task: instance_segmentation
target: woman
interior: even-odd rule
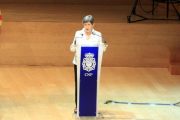
[[[76,32],[73,43],[72,44],[70,47],[70,49],[73,53],[74,52],[76,51],[75,44],[98,44],[102,43],[102,39],[101,34],[100,32],[96,31],[93,29],[94,25],[94,20],[93,16],[89,15],[88,15],[84,17],[83,22],[82,20],[83,26],[84,28],[81,30]],[[77,113],[77,71],[76,58],[76,54],[75,54],[73,62],[74,66],[75,80],[75,102],[76,106],[74,110],[74,113]]]

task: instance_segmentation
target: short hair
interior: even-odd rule
[[[87,22],[91,22],[91,24],[94,24],[94,19],[92,15],[88,15],[84,17],[82,21],[83,24]]]

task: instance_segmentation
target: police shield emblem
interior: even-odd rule
[[[96,62],[94,57],[93,59],[94,55],[93,53],[86,53],[85,56],[87,58],[83,58],[82,67],[83,65],[83,70],[85,70],[89,72],[95,69],[96,65]]]

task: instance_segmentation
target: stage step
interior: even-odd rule
[[[180,75],[180,49],[175,49],[177,50],[170,50],[170,64],[169,68],[171,75]]]

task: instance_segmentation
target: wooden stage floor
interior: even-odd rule
[[[73,110],[75,106],[74,99],[74,80],[73,67],[44,66],[0,66],[0,120],[73,120],[75,115],[73,114]],[[99,100],[98,104],[100,112],[104,118],[98,118],[100,119],[111,120],[113,119],[118,120],[125,119],[130,120],[134,119],[138,120],[179,120],[180,116],[180,107],[174,106],[160,106],[138,105],[116,104],[103,104],[107,100],[113,100],[121,102],[162,103],[175,103],[180,102],[180,76],[172,75],[171,76],[167,68],[137,68],[115,67],[103,67],[102,72],[100,85]]]

